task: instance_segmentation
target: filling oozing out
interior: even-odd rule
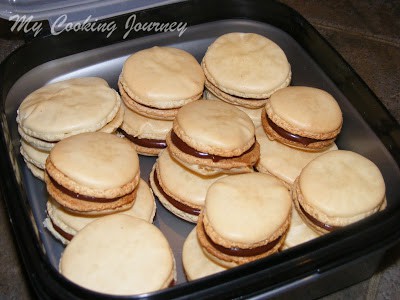
[[[317,226],[328,231],[332,231],[340,228],[339,226],[335,226],[323,223],[318,220],[305,211],[305,210],[301,205],[299,202],[299,206],[301,211],[306,218],[311,222]]]
[[[254,149],[255,145],[255,143],[247,150],[245,152],[238,156],[234,156],[226,157],[207,153],[199,151],[193,148],[186,144],[183,140],[179,138],[177,134],[172,130],[171,133],[171,140],[174,145],[181,151],[189,155],[199,158],[210,159],[214,162],[218,162],[221,160],[227,159],[236,158],[240,157],[250,152]]]
[[[169,202],[175,207],[181,211],[182,211],[189,214],[197,216],[200,214],[200,209],[191,207],[180,202],[175,199],[169,195],[165,193],[165,192],[162,188],[159,182],[157,171],[155,169],[153,177],[154,181],[154,182],[157,187],[157,188],[167,201]]]
[[[141,138],[135,137],[125,132],[124,130],[120,129],[118,130],[128,139],[133,143],[139,146],[145,147],[146,148],[150,148],[163,149],[167,147],[166,141],[165,140],[157,139],[153,139]]]
[[[199,222],[197,226],[202,226],[201,230],[203,231],[206,238],[208,242],[209,243],[216,249],[220,252],[232,256],[247,257],[260,255],[270,250],[277,245],[280,240],[283,236],[280,236],[274,240],[264,245],[257,247],[245,249],[244,248],[234,247],[227,248],[221,245],[214,243],[213,241],[208,235],[204,228],[203,222]]]
[[[321,141],[321,140],[305,137],[295,134],[291,133],[280,127],[276,124],[269,118],[268,114],[266,114],[266,119],[270,127],[278,134],[284,138],[291,141],[297,142],[303,145],[308,145],[317,142]]]

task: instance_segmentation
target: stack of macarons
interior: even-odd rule
[[[124,121],[121,126],[121,133],[134,144],[138,153],[150,156],[157,156],[166,146],[166,135],[172,127],[172,121],[176,115],[179,108],[186,104],[200,99],[203,93],[205,77],[201,67],[195,58],[186,51],[171,47],[160,47],[156,46],[136,52],[127,58],[123,66],[118,83],[120,93],[127,110]]]
[[[35,176],[43,180],[44,176],[45,161],[50,151],[57,142],[65,138],[79,133],[100,131],[110,133],[114,132],[122,123],[124,111],[119,94],[109,86],[105,80],[95,77],[86,77],[73,79],[50,84],[36,90],[27,96],[20,105],[17,114],[18,131],[21,137],[21,144],[20,151],[28,167]]]
[[[56,144],[52,149],[46,161],[45,170],[45,180],[47,191],[59,208],[50,203],[48,213],[49,219],[47,224],[51,232],[56,232],[68,241],[81,226],[70,225],[77,221],[73,216],[65,218],[66,214],[84,216],[91,220],[95,216],[124,212],[132,208],[138,198],[137,194],[140,192],[139,200],[143,196],[147,207],[146,218],[152,220],[154,212],[152,193],[146,190],[146,183],[139,184],[140,178],[139,160],[135,149],[130,142],[113,134],[98,132],[78,134],[64,139]],[[139,192],[139,188],[144,189]]]
[[[210,99],[218,99],[236,106],[246,112],[254,122],[257,128],[260,124],[260,118],[261,110],[270,96],[276,91],[289,85],[291,78],[291,67],[283,50],[273,41],[259,34],[251,33],[234,32],[222,35],[213,42],[208,48],[202,61],[202,65],[206,78],[205,84],[206,88],[205,94],[205,98]]]

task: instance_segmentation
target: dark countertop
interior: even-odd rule
[[[282,2],[292,7],[307,19],[333,46],[355,70],[384,104],[399,123],[400,121],[400,1],[380,0],[360,1],[348,0],[313,1],[309,0],[283,0]],[[323,298],[327,300],[342,299],[400,299],[400,243],[387,251],[376,274],[369,279]],[[0,264],[2,268],[0,275],[0,299],[30,299],[34,298],[19,260],[10,225],[3,201],[0,199]],[[0,61],[24,42],[8,32],[4,22],[0,22]]]

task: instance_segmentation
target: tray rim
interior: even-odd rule
[[[238,289],[244,292],[243,277],[247,279],[245,285],[258,283],[260,275],[268,273],[265,269],[283,272],[284,270],[293,272],[293,263],[300,265],[306,257],[323,258],[322,248],[336,246],[339,253],[343,253],[343,241],[348,240],[344,244],[349,246],[349,240],[356,232],[359,242],[368,237],[371,232],[378,232],[384,227],[382,223],[376,222],[376,226],[370,226],[364,233],[358,231],[374,220],[386,220],[385,224],[393,224],[391,231],[381,236],[380,242],[360,250],[353,246],[354,254],[345,256],[338,255],[329,261],[325,261],[324,265],[340,265],[339,261],[347,261],[373,251],[389,247],[400,239],[400,235],[393,228],[398,229],[400,224],[394,221],[400,214],[399,208],[377,214],[359,223],[351,225],[343,231],[337,232],[320,238],[312,243],[287,250],[279,255],[226,271],[222,276],[217,275],[173,287],[169,289],[149,294],[153,298],[158,298],[182,296],[182,291],[191,296],[195,292],[204,296],[215,293],[225,297],[237,296]],[[71,299],[79,296],[91,297],[95,295],[101,298],[105,296],[81,288],[63,278],[48,262],[37,239],[33,239],[35,232],[34,224],[30,221],[30,208],[16,171],[15,156],[13,152],[3,105],[1,115],[1,124],[3,131],[0,141],[0,148],[8,153],[8,157],[1,156],[0,163],[2,170],[12,171],[15,176],[6,176],[5,172],[1,172],[1,193],[4,198],[19,250],[30,280],[38,294],[45,299],[54,295],[60,296],[58,288],[69,291],[62,295]],[[281,21],[271,19],[268,23],[283,30],[295,39],[302,47],[312,38],[316,38],[322,47],[339,62],[346,74],[351,74],[355,86],[361,86],[368,99],[367,104],[376,109],[385,126],[376,121],[369,111],[360,114],[381,140],[399,166],[400,158],[400,151],[395,152],[400,144],[399,138],[389,136],[394,133],[400,133],[400,127],[384,106],[357,74],[314,28],[299,14],[284,4],[275,2],[265,3],[261,0],[250,1],[246,4],[235,0],[220,1],[217,6],[215,2],[192,0],[137,12],[144,15],[155,15],[169,19],[178,17],[172,12],[177,9],[184,10],[202,8],[214,8],[220,15],[208,16],[192,21],[191,25],[226,19],[243,19],[266,22],[262,19],[254,19],[255,7],[266,6],[285,13],[284,17],[290,17],[299,26],[293,30],[305,31],[304,40],[300,41],[286,30],[275,25]],[[11,67],[15,70],[16,66],[21,74],[34,68],[33,63],[24,65],[22,69],[18,69],[20,63],[15,59],[31,52],[38,54],[42,45],[65,45],[71,42],[88,38],[84,33],[74,34],[68,33],[57,37],[49,36],[33,40],[14,51],[0,66],[0,81],[5,83],[0,88],[3,104],[10,88],[19,77],[16,72],[11,78],[4,80]],[[91,44],[86,43],[68,51],[72,54],[81,52],[83,48],[96,48],[102,46],[102,41],[112,44],[120,41],[118,36],[108,40],[99,34],[89,38],[99,40]],[[301,274],[291,274],[292,278],[315,273],[318,265],[303,267]],[[59,57],[52,56],[42,57],[43,61],[36,61],[36,66]],[[315,60],[315,48],[309,45],[305,49]],[[33,248],[28,251],[24,245],[25,240],[31,240]],[[230,294],[221,295],[221,287],[232,289]],[[130,38],[132,39],[151,34],[137,33]],[[338,88],[346,90],[345,84],[339,82]],[[123,15],[112,19],[118,21],[127,17]],[[66,52],[58,51],[57,55],[62,58]],[[246,5],[253,9],[244,10],[240,10]],[[330,66],[319,65],[325,71]],[[280,285],[270,283],[270,289]],[[327,73],[334,83],[338,83]],[[223,10],[227,5],[229,9]],[[129,298],[142,298],[134,296]],[[341,78],[335,78],[338,82]],[[17,202],[9,199],[17,199]]]

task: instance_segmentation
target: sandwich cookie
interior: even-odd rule
[[[66,209],[75,213],[90,214],[104,214],[127,209],[133,206],[140,177],[139,162],[138,156],[132,144],[128,141],[111,134],[99,132],[92,133],[82,133],[62,140],[51,150],[46,162],[45,180],[48,192],[58,203]]]
[[[121,214],[103,217],[89,224],[80,231],[66,247],[60,259],[59,268],[60,273],[73,282],[85,288],[101,293],[113,295],[134,295],[156,291],[172,286],[176,280],[176,273],[175,262],[171,248],[166,238],[157,227],[141,219]]]
[[[189,53],[180,49],[169,47],[156,47],[158,46],[139,51],[130,56],[125,62],[119,80],[119,89],[123,100],[127,107],[132,110],[149,118],[167,120],[172,120],[181,106],[201,98],[204,87],[205,78],[201,67],[195,58]]]
[[[260,145],[260,158],[255,166],[257,171],[275,176],[281,180],[290,188],[296,179],[300,174],[302,169],[311,161],[315,158],[324,153],[338,149],[335,143],[334,143],[326,149],[321,151],[315,152],[305,151],[287,146],[275,140],[270,140],[262,128],[256,128],[256,138]]]
[[[207,193],[205,204],[196,227],[199,241],[204,252],[214,261],[226,267],[232,267],[256,260],[277,252],[283,244],[291,219],[291,200],[289,191],[280,180],[270,175],[259,173],[250,173],[227,176],[217,181],[211,185]]]
[[[122,135],[132,142],[136,150],[140,154],[150,156],[157,156],[162,150],[166,148],[166,136],[172,128],[172,121],[168,120],[163,120],[148,118],[129,109],[126,108],[123,122],[119,130]]]
[[[381,173],[377,166],[371,161],[364,157],[354,152],[342,150],[337,150],[326,153],[316,158],[307,165],[296,180],[292,190],[292,197],[296,208],[299,214],[302,218],[312,229],[321,234],[333,231],[337,229],[367,217],[380,210],[386,207],[385,187],[385,183]]]
[[[259,108],[263,106],[268,98],[276,91],[284,87],[288,86],[291,80],[291,67],[283,50],[275,43],[266,37],[252,33],[240,33],[236,32],[223,35],[216,39],[208,48],[202,61],[202,65],[206,78],[205,87],[219,98],[230,103],[250,108]]]
[[[202,176],[186,168],[170,156],[169,152],[166,150],[161,153],[153,167],[150,177],[150,184],[154,193],[164,207],[178,217],[190,222],[196,223],[200,212],[203,206],[208,188],[213,182],[226,175],[220,174],[209,176]]]
[[[183,164],[188,168],[202,175],[210,175],[220,173],[236,173],[251,172],[253,166],[259,158],[259,145],[255,138],[255,131],[253,123],[248,115],[233,106],[221,101],[197,101],[183,106],[179,111],[173,123],[173,128],[167,137],[167,148],[172,157]]]
[[[298,214],[296,209],[293,206],[292,211],[292,216],[288,232],[287,233],[282,249],[287,249],[301,244],[316,238],[320,236],[306,224]]]
[[[22,139],[21,140],[20,152],[24,159],[24,160],[28,167],[35,176],[42,180],[44,180],[44,175],[45,163],[49,153],[50,152],[39,149],[38,149],[32,146],[28,143]]]
[[[300,86],[292,86],[280,90],[273,94],[265,106],[265,111],[261,113],[262,124],[265,131],[269,138],[289,146],[309,151],[320,151],[329,147],[334,141],[341,130],[343,121],[341,109],[335,99],[327,92],[316,88]]]
[[[90,215],[75,214],[65,209],[61,206],[50,196],[47,203],[47,217],[43,224],[52,234],[56,238],[64,244],[68,244],[79,231],[88,224],[105,215],[96,216]],[[141,179],[138,186],[135,201],[131,208],[118,212],[118,213],[136,217],[152,223],[156,212],[156,206],[153,194],[146,182]]]
[[[182,261],[184,270],[187,280],[191,281],[224,271],[229,269],[218,264],[212,260],[203,252],[202,248],[199,243],[197,236],[196,227],[189,233],[183,245],[182,252]]]
[[[255,127],[256,128],[261,127],[261,116],[262,108],[249,108],[238,105],[231,104],[233,105],[247,114],[253,122]],[[206,89],[204,92],[204,98],[208,100],[216,100],[223,101],[223,100],[219,98],[211,92]]]

